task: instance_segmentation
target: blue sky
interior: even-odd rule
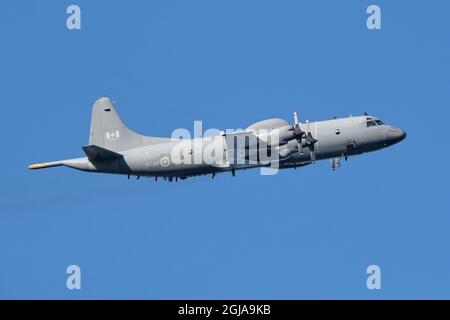
[[[0,298],[136,298],[140,299],[227,298],[369,298],[450,298],[449,213],[448,190],[449,170],[448,125],[450,98],[450,32],[448,21],[449,1],[134,1],[97,1],[11,1],[2,3],[0,14],[0,83],[2,122],[2,175],[0,191]],[[29,172],[27,164],[83,156],[81,146],[87,144],[92,102],[102,95],[110,95],[127,125],[140,133],[168,137],[174,128],[193,128],[193,120],[202,120],[205,128],[241,128],[261,119],[279,117],[291,120],[293,110],[303,119],[318,120],[367,112],[406,130],[409,137],[395,147],[349,159],[339,171],[331,172],[326,161],[298,170],[285,170],[274,176],[260,176],[258,170],[219,175],[215,179],[200,177],[177,183],[156,182],[150,179],[128,180],[123,176],[89,174],[64,168]],[[81,6],[82,30],[70,31],[66,28],[66,7],[72,3]],[[366,27],[367,5],[378,4],[382,11],[382,31],[369,31]],[[366,268],[373,263],[382,267],[382,290],[366,289]],[[66,289],[66,268],[73,263],[82,269],[82,290]]]

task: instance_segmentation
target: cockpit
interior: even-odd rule
[[[383,121],[379,120],[380,119],[371,118],[367,118],[367,122],[366,123],[367,127],[372,127],[382,125],[384,125]]]

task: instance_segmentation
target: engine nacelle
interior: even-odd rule
[[[250,131],[261,141],[271,146],[279,146],[283,145],[287,143],[294,138],[293,134],[292,127],[288,122],[282,119],[268,119],[255,123],[248,127],[245,131]]]

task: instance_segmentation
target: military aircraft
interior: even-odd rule
[[[322,121],[300,123],[295,111],[293,125],[282,119],[270,119],[256,122],[244,130],[232,131],[220,131],[215,135],[190,139],[150,137],[138,134],[127,128],[120,118],[111,100],[106,97],[101,97],[93,104],[89,144],[83,147],[86,157],[30,165],[28,169],[39,169],[60,166],[64,166],[84,171],[127,175],[128,176],[161,178],[170,181],[201,175],[211,174],[213,178],[217,173],[231,172],[234,177],[237,170],[259,167],[280,169],[300,167],[314,163],[318,160],[329,159],[331,170],[341,166],[341,160],[356,155],[381,149],[397,143],[406,138],[406,132],[399,128],[384,124],[379,118],[365,114],[361,116],[352,116]]]

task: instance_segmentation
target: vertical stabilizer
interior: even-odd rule
[[[106,97],[101,97],[94,104],[92,111],[89,145],[94,145],[113,151],[122,151],[146,145],[160,143],[168,141],[168,139],[143,136],[134,132],[127,128],[119,116],[113,104],[110,99]]]

